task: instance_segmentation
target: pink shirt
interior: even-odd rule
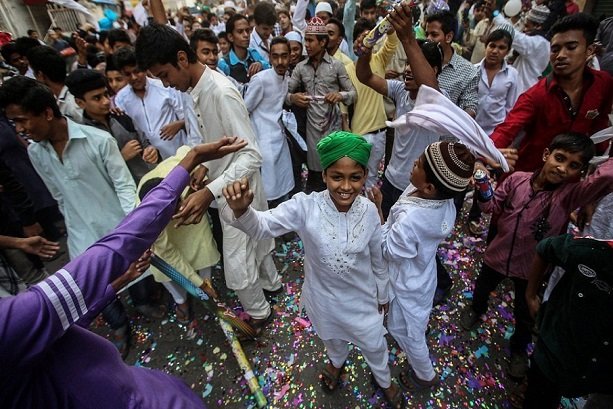
[[[533,191],[531,182],[538,173],[516,172],[507,177],[496,190],[493,199],[479,205],[485,213],[493,213],[493,223],[496,223],[497,233],[485,251],[484,263],[503,275],[527,279],[531,268],[537,243],[544,238],[565,233],[571,212],[580,207],[592,202],[613,191],[613,159],[609,159],[598,168],[596,172],[580,182],[574,182],[548,187],[538,192]]]

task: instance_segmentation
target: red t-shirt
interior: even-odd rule
[[[571,131],[581,133],[587,137],[607,127],[613,101],[613,79],[609,73],[586,68],[585,73],[583,98],[578,109],[573,113],[566,95],[558,85],[555,76],[551,75],[542,79],[520,96],[514,107],[507,116],[504,122],[496,127],[491,137],[497,148],[509,148],[519,135],[521,130],[525,130],[525,135],[519,143],[519,158],[514,170],[532,172],[542,166],[542,155],[544,150],[558,134]]]

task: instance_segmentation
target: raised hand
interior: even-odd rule
[[[244,214],[253,200],[254,194],[249,188],[249,183],[247,178],[244,178],[239,181],[232,182],[223,188],[222,192],[229,206],[233,210],[235,218],[238,218]]]
[[[180,227],[181,225],[198,224],[202,219],[205,212],[213,201],[214,199],[213,194],[206,188],[192,193],[182,202],[177,213],[171,218],[177,221],[175,227]]]

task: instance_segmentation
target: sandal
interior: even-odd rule
[[[419,379],[412,368],[410,368],[406,371],[401,371],[399,377],[400,384],[409,391],[414,392],[420,391],[432,388],[436,386],[440,383],[440,379],[437,374],[431,381],[426,381]]]
[[[252,341],[260,336],[266,326],[273,320],[274,316],[274,311],[275,310],[271,309],[270,314],[266,318],[262,319],[252,319],[248,322],[255,331],[255,337],[250,337],[245,334],[240,332],[236,333],[237,339],[241,342]]]
[[[191,309],[188,303],[186,307],[182,307],[181,305],[177,304],[176,303],[175,310],[176,320],[180,323],[184,325],[188,324],[192,321],[191,316]]]
[[[331,361],[328,362],[322,371],[320,375],[320,383],[322,388],[324,392],[329,394],[335,391],[340,384],[341,375],[344,373],[345,363],[339,368],[334,367]],[[331,366],[338,370],[336,375],[328,368]]]
[[[401,389],[393,380],[389,388],[385,389],[380,386],[374,377],[374,375],[371,375],[371,381],[375,389],[379,389],[383,394],[385,400],[390,408],[397,409],[402,409],[406,408],[407,402]],[[392,387],[395,387],[392,397],[389,397],[387,393]]]

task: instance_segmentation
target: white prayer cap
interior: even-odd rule
[[[285,35],[288,41],[296,41],[302,44],[303,43],[303,39],[301,34],[299,32],[295,31],[291,31],[286,34]]]
[[[238,9],[235,3],[231,0],[226,0],[223,5],[225,9],[226,8],[230,8],[235,10],[236,11]]]
[[[521,0],[509,0],[505,5],[503,9],[505,15],[509,17],[513,17],[517,15],[521,12],[522,5]]]
[[[315,11],[315,15],[316,15],[320,12],[326,12],[330,14],[331,16],[333,13],[332,8],[330,4],[322,1],[322,2],[317,3],[317,5]]]

